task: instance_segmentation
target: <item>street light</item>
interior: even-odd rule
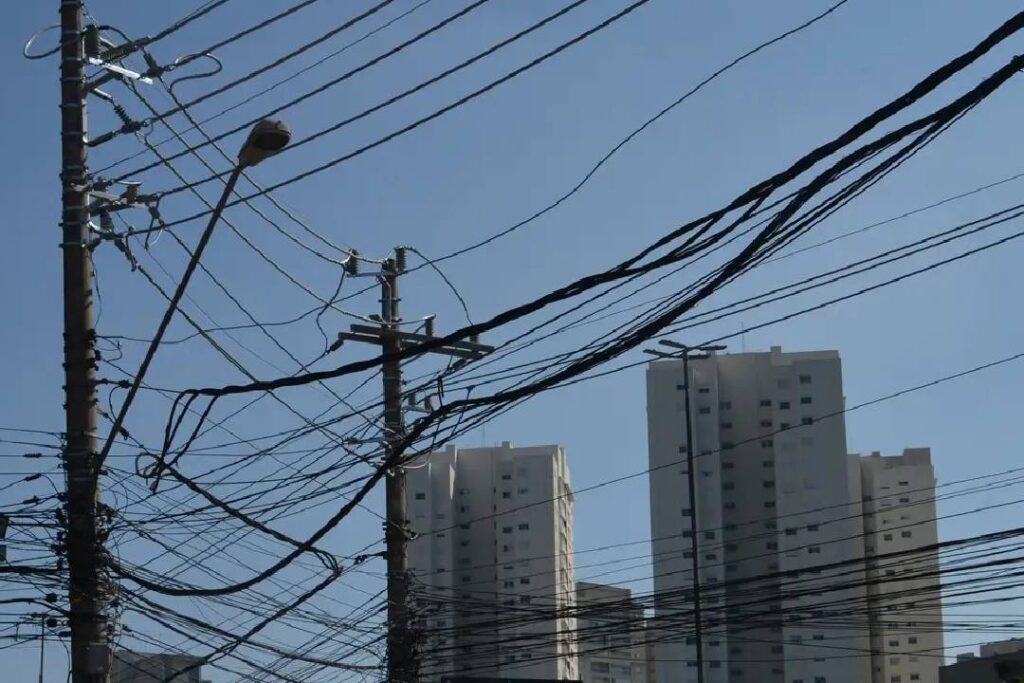
[[[197,244],[160,323],[114,421],[108,437],[100,454],[99,461],[103,462],[111,450],[115,437],[120,433],[126,415],[185,292],[189,282],[212,235],[213,230],[229,200],[239,177],[243,171],[278,153],[288,145],[291,135],[288,126],[278,119],[263,119],[253,126],[239,152],[237,161],[226,182],[221,196],[211,213],[209,220]]]
[[[251,130],[238,155],[238,166],[243,167],[255,166],[263,160],[280,152],[289,143],[291,136],[290,130],[284,122],[276,119],[263,119],[256,123]]]

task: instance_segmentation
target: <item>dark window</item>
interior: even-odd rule
[[[813,418],[811,417],[802,417],[801,420],[801,424],[806,425],[812,425],[813,423]]]
[[[905,538],[909,538],[912,536],[912,532],[908,530],[906,531],[902,531],[901,533],[901,537]]]
[[[710,392],[710,388],[705,386],[700,386],[702,387],[698,387],[698,393],[702,394],[706,394]]]
[[[772,509],[776,507],[775,501],[768,501],[764,502],[763,507],[767,509]]]
[[[511,526],[505,526],[507,527],[503,527],[502,532],[505,533],[512,533],[513,529]]]
[[[720,409],[725,410],[731,409],[731,402],[729,401],[720,401],[719,405]]]
[[[768,428],[772,427],[772,423],[773,424],[771,420],[761,420],[760,422],[760,426],[763,427]]]
[[[529,528],[529,524],[527,523],[522,523],[518,524],[518,529],[521,530],[528,530]]]
[[[731,429],[734,425],[730,422],[722,422],[719,426],[723,429]]]
[[[790,402],[786,401],[780,401],[779,406],[779,408],[784,410],[789,409],[790,409]]]
[[[693,513],[691,508],[682,508],[682,516],[689,516]]]
[[[780,430],[783,431],[787,430],[791,427],[790,423],[788,423],[782,422],[784,423],[780,423]]]
[[[773,447],[773,441],[770,439],[765,439],[767,440],[762,440],[760,443],[761,447],[765,448],[769,448]]]
[[[726,442],[722,442],[722,449],[725,450],[729,450],[733,448],[734,448],[734,444],[732,442],[724,441]]]
[[[774,461],[772,460],[766,460],[762,461],[762,467],[766,468],[770,468],[774,467]]]
[[[766,399],[762,399],[759,403],[760,407],[771,407],[772,403],[771,400]]]
[[[708,540],[714,540],[716,535],[714,531],[705,531],[704,534],[704,538]]]
[[[421,492],[417,492],[415,495],[415,499],[418,500],[425,500],[425,493]]]
[[[698,409],[699,414],[710,414],[711,412],[711,408],[707,406],[703,406]]]
[[[734,469],[734,463],[730,462],[723,462],[721,466],[722,471],[723,470],[730,470]]]
[[[804,405],[808,405],[812,404],[812,397],[810,396],[804,396],[800,397],[800,403]]]
[[[512,479],[512,475],[510,474],[502,474],[500,479],[507,481]]]
[[[806,374],[802,374],[800,375],[799,376],[799,383],[802,384],[811,384],[811,376]]]
[[[773,489],[775,486],[775,482],[772,480],[765,480],[767,481],[763,481],[763,488],[769,489]]]
[[[684,454],[688,452],[688,449],[686,445],[680,445],[678,448],[678,452]]]
[[[728,490],[730,491],[735,489],[735,484],[732,482],[723,482],[722,487],[723,490]]]
[[[789,536],[795,536],[797,533],[797,529],[793,528],[786,528],[785,530],[785,534]]]
[[[817,524],[811,524],[807,526],[807,530],[810,531],[818,531],[819,529],[819,525]]]
[[[503,491],[502,494],[502,498],[505,499],[510,499],[511,497],[511,492],[509,491]]]

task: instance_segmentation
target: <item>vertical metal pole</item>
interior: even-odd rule
[[[687,446],[687,474],[690,508],[690,519],[694,612],[694,619],[698,683],[704,683],[703,637],[699,565],[698,523],[697,514],[695,459],[690,397],[691,379],[689,364],[689,349],[683,349],[683,355],[685,402],[685,418]]]
[[[46,616],[41,614],[40,645],[39,678],[37,683],[44,683],[44,661],[45,649],[46,627]]]
[[[408,581],[406,480],[404,468],[394,465],[386,475],[386,506],[385,537],[387,556],[388,631],[387,635],[388,683],[415,683],[417,676],[415,656],[411,634],[408,598]],[[396,359],[383,362],[382,370],[384,390],[385,460],[391,459],[404,435],[404,420],[401,402],[402,392],[401,365]],[[385,356],[400,353],[398,270],[394,260],[384,262],[381,284],[382,349]]]
[[[89,220],[87,182],[86,109],[84,46],[82,40],[82,0],[60,0],[60,53],[62,180],[62,235],[64,306],[64,351],[66,430],[66,446],[63,454],[67,489],[67,547],[71,643],[71,676],[73,683],[106,683],[109,671],[109,658],[104,588],[99,570],[102,545],[101,533],[98,527],[99,480],[96,433],[97,423],[95,383],[95,335],[92,312],[93,275],[87,246]]]

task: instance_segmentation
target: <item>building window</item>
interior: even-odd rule
[[[467,506],[460,506],[459,510],[461,513],[465,513],[469,512],[469,507]]]
[[[883,536],[883,540],[888,541],[894,540],[892,534],[884,534]]]
[[[682,508],[681,512],[682,516],[691,516],[692,514],[692,508]]]
[[[723,482],[722,487],[723,490],[730,491],[735,489],[735,484],[732,482]]]
[[[721,465],[721,469],[724,470],[730,470],[734,469],[734,463],[730,462],[723,462]]]
[[[904,538],[911,538],[912,536],[912,532],[908,530],[901,532],[901,537]]]
[[[734,442],[725,441],[723,442],[722,443],[722,449],[725,450],[729,450],[733,448],[734,448]]]
[[[683,530],[681,533],[682,538],[693,538],[693,532],[690,530]]]
[[[801,424],[804,425],[812,425],[813,423],[813,418],[811,417],[802,417],[801,420]]]
[[[812,397],[810,396],[801,396],[800,399],[800,403],[803,405],[808,405],[812,404]]]
[[[773,405],[772,404],[771,400],[767,399],[761,399],[759,403],[760,407],[770,407]]]
[[[416,494],[415,492],[415,499],[418,500],[425,500],[425,493],[421,492],[417,492]]]
[[[710,387],[704,386],[698,386],[698,393],[703,394],[708,394],[710,391]]]
[[[522,577],[519,579],[519,583],[523,585],[529,585],[531,581],[529,577]]]
[[[764,502],[763,507],[767,509],[774,509],[776,506],[775,501],[768,501]]]
[[[520,487],[522,488],[518,488],[517,493],[520,494],[526,494],[528,493],[528,489],[524,487]]]
[[[733,502],[725,502],[723,505],[723,509],[728,510],[735,510],[737,505]]]
[[[506,588],[514,588],[514,581],[509,580],[505,580],[503,583],[503,587]]]
[[[710,414],[712,409],[708,406],[701,406],[703,407],[699,407],[698,412],[700,414]]]
[[[721,422],[720,424],[720,428],[723,429],[731,429],[733,426],[732,422],[725,421],[727,422]]]
[[[784,533],[788,536],[795,536],[797,533],[797,529],[795,528],[786,528]]]
[[[788,401],[780,401],[779,406],[780,409],[786,410],[790,409],[790,402]]]
[[[816,546],[811,546],[809,547],[808,548],[808,553],[811,554],[820,554],[820,547]]]
[[[714,540],[716,535],[714,531],[705,531],[704,534],[704,538],[707,540]]]
[[[512,475],[508,473],[501,475],[501,479],[504,481],[508,481],[512,479]]]
[[[529,524],[527,523],[522,523],[518,524],[518,529],[521,530],[528,530],[529,528]]]
[[[908,639],[908,643],[911,644],[917,644],[918,640],[917,636],[910,636]]]
[[[503,552],[507,552],[511,551],[511,546],[509,545],[503,545],[502,548]]]
[[[506,526],[502,528],[502,533],[512,533],[513,529],[511,526]]]
[[[761,464],[763,468],[773,468],[774,466],[774,461],[772,460],[763,460]]]
[[[510,499],[511,497],[511,492],[509,491],[503,491],[502,494],[502,498],[505,499]]]
[[[778,546],[777,542],[771,541],[773,542],[767,542],[765,545],[766,549],[773,550],[777,550]]]
[[[721,410],[726,410],[731,409],[731,401],[725,400],[727,401],[720,401],[719,406]]]
[[[780,431],[784,431],[790,429],[791,425],[792,424],[783,422],[784,423],[780,423]]]
[[[773,442],[771,439],[761,440],[760,444],[762,448],[770,448],[773,446]]]
[[[692,559],[693,555],[692,551],[684,551],[682,555],[684,559]]]
[[[734,543],[730,543],[725,545],[725,549],[727,552],[731,552],[739,550],[738,549],[738,545]]]
[[[899,481],[898,484],[900,486],[907,486],[909,485],[909,481]]]
[[[908,503],[910,502],[910,498],[908,497],[901,497],[899,500],[900,503]]]
[[[771,420],[761,420],[760,422],[760,426],[766,428],[770,428],[773,424]]]
[[[467,530],[470,528],[470,524],[466,523],[467,524],[461,524],[460,523],[459,528],[463,530]]]
[[[811,524],[807,526],[807,530],[812,532],[820,530],[819,529],[819,524]]]
[[[686,454],[688,451],[688,449],[686,445],[680,445],[678,448],[678,452],[682,454]]]
[[[775,487],[775,482],[772,480],[767,480],[762,482],[763,488],[768,489],[774,489]]]
[[[716,560],[718,556],[714,553],[708,553],[704,556],[706,560]]]
[[[799,377],[799,384],[811,384],[811,376],[807,374],[800,374]]]
[[[468,540],[464,540],[460,541],[460,547],[469,547],[470,543]]]

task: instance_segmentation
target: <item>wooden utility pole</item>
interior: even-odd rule
[[[418,679],[418,660],[409,599],[408,531],[406,479],[404,467],[395,464],[386,474],[386,495],[385,534],[387,565],[387,659],[388,683],[415,683]],[[426,321],[426,334],[401,331],[399,277],[405,270],[405,249],[397,248],[393,259],[385,260],[377,276],[381,285],[381,319],[378,327],[356,324],[338,335],[339,345],[345,341],[354,341],[379,345],[386,359],[382,364],[384,411],[384,456],[387,463],[402,458],[398,450],[405,435],[403,398],[404,394],[401,364],[396,356],[406,347],[433,339],[432,319]],[[471,341],[454,343],[428,350],[433,353],[468,359],[480,358],[494,348]]]
[[[60,56],[62,183],[62,236],[64,307],[64,377],[66,424],[66,441],[63,457],[66,476],[67,556],[69,575],[69,608],[71,639],[71,679],[73,683],[107,683],[110,665],[106,611],[106,590],[100,570],[103,540],[99,522],[99,466],[97,454],[97,419],[95,335],[92,311],[93,275],[89,254],[89,209],[86,130],[85,56],[82,35],[82,0],[60,0]]]

